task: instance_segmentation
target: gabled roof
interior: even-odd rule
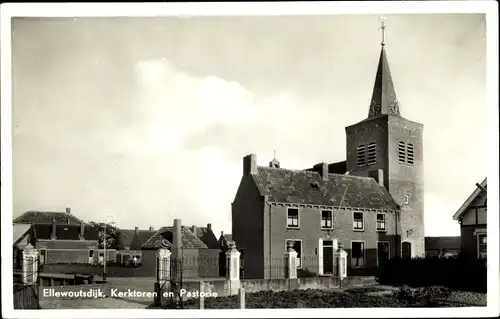
[[[460,249],[461,247],[461,237],[459,236],[442,236],[440,237],[425,237],[425,248],[426,250],[433,249]]]
[[[135,229],[119,229],[120,237],[120,242],[118,249],[125,249],[125,247],[129,247],[130,250],[140,250],[142,245],[147,242],[148,239],[156,233],[156,231],[144,230],[138,230],[136,235]]]
[[[80,240],[80,225],[65,224],[67,225],[56,225],[56,240]],[[34,232],[33,232],[35,239],[41,239],[48,240],[52,239],[52,224],[34,224],[33,227]],[[94,228],[89,226],[85,226],[84,233],[84,240],[91,241],[97,241],[97,232]]]
[[[212,249],[216,249],[220,248],[219,244],[215,235],[212,230],[207,227],[196,227],[196,234],[195,234],[208,248]]]
[[[28,233],[31,227],[31,224],[14,224],[13,227],[13,243],[14,245]]]
[[[476,186],[476,188],[472,193],[467,199],[453,216],[454,221],[455,220],[459,220],[465,212],[466,212],[470,205],[483,191],[481,188],[487,189],[487,178],[485,178],[480,185],[481,187]]]
[[[167,240],[171,244],[173,245],[174,227],[162,227],[142,245],[141,249],[156,249],[160,248],[163,240]],[[202,241],[185,226],[181,226],[181,232],[182,248],[209,248]]]
[[[45,223],[45,224],[52,223],[54,219],[57,224],[80,224],[83,222],[73,215],[65,212],[60,212],[38,211],[27,211],[20,216],[14,219],[13,223],[18,223],[31,224],[33,223],[38,224]]]
[[[224,234],[222,233],[219,239],[219,247],[222,247],[227,248],[229,242],[233,242],[232,235],[233,234]]]
[[[376,209],[391,210],[399,210],[399,207],[387,190],[376,182],[373,178],[350,175],[328,174],[328,180],[324,181],[318,172],[266,167],[259,166],[257,169],[257,174],[251,174],[259,190],[261,196],[268,195],[270,202],[297,204],[324,205],[325,206],[339,206],[347,186],[347,191],[344,199],[341,205],[342,207]]]

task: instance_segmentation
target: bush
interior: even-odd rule
[[[451,291],[449,288],[441,286],[433,286],[417,288],[413,288],[407,285],[405,285],[395,292],[395,296],[394,296],[397,300],[411,304],[418,304],[423,303],[427,305],[434,305],[438,303],[438,299],[444,299],[450,297]]]
[[[425,258],[405,259],[397,258],[386,261],[380,264],[378,271],[378,283],[386,285],[400,286],[407,285],[413,287],[442,286],[450,288],[454,290],[460,290],[480,292],[486,292],[486,280],[487,274],[485,262],[481,260],[469,259],[459,257],[457,258]]]

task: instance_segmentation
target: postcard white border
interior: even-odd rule
[[[499,228],[492,225],[499,225],[499,204],[498,197],[494,196],[489,199],[488,227],[488,306],[473,308],[426,308],[410,309],[406,308],[384,309],[379,308],[359,309],[309,309],[215,310],[182,310],[178,311],[137,309],[115,310],[102,309],[48,310],[14,310],[12,290],[12,246],[10,245],[12,236],[12,192],[11,79],[11,37],[10,18],[15,16],[36,17],[95,17],[140,16],[144,17],[182,15],[182,16],[279,15],[381,14],[454,13],[485,13],[487,28],[487,94],[488,116],[488,144],[492,146],[488,158],[489,194],[499,194],[498,152],[496,147],[498,143],[498,4],[494,1],[397,1],[381,2],[377,1],[355,2],[344,2],[311,2],[223,3],[40,3],[5,3],[0,6],[1,18],[1,171],[2,271],[2,316],[8,318],[164,318],[165,316],[206,318],[213,317],[291,317],[385,317],[464,317],[495,316],[499,314]]]

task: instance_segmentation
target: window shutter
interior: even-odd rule
[[[318,275],[323,275],[323,242],[322,244],[323,239],[320,238],[318,244]]]

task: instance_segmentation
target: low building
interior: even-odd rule
[[[439,258],[457,257],[459,254],[461,245],[460,236],[444,236],[440,237],[425,237],[425,248],[427,257],[441,257]]]
[[[31,243],[40,253],[40,263],[60,263],[64,264],[69,263],[90,263],[94,255],[94,251],[98,248],[98,242],[97,231],[92,227],[71,214],[69,207],[65,212],[53,212],[29,211],[16,218],[13,226],[18,237],[14,239],[14,260],[20,260],[21,253],[22,249],[27,243]]]
[[[476,182],[476,187],[470,196],[466,200],[454,215],[453,219],[458,221],[460,225],[461,233],[460,237],[461,241],[461,252],[466,257],[472,258],[487,259],[487,177],[480,184]]]

